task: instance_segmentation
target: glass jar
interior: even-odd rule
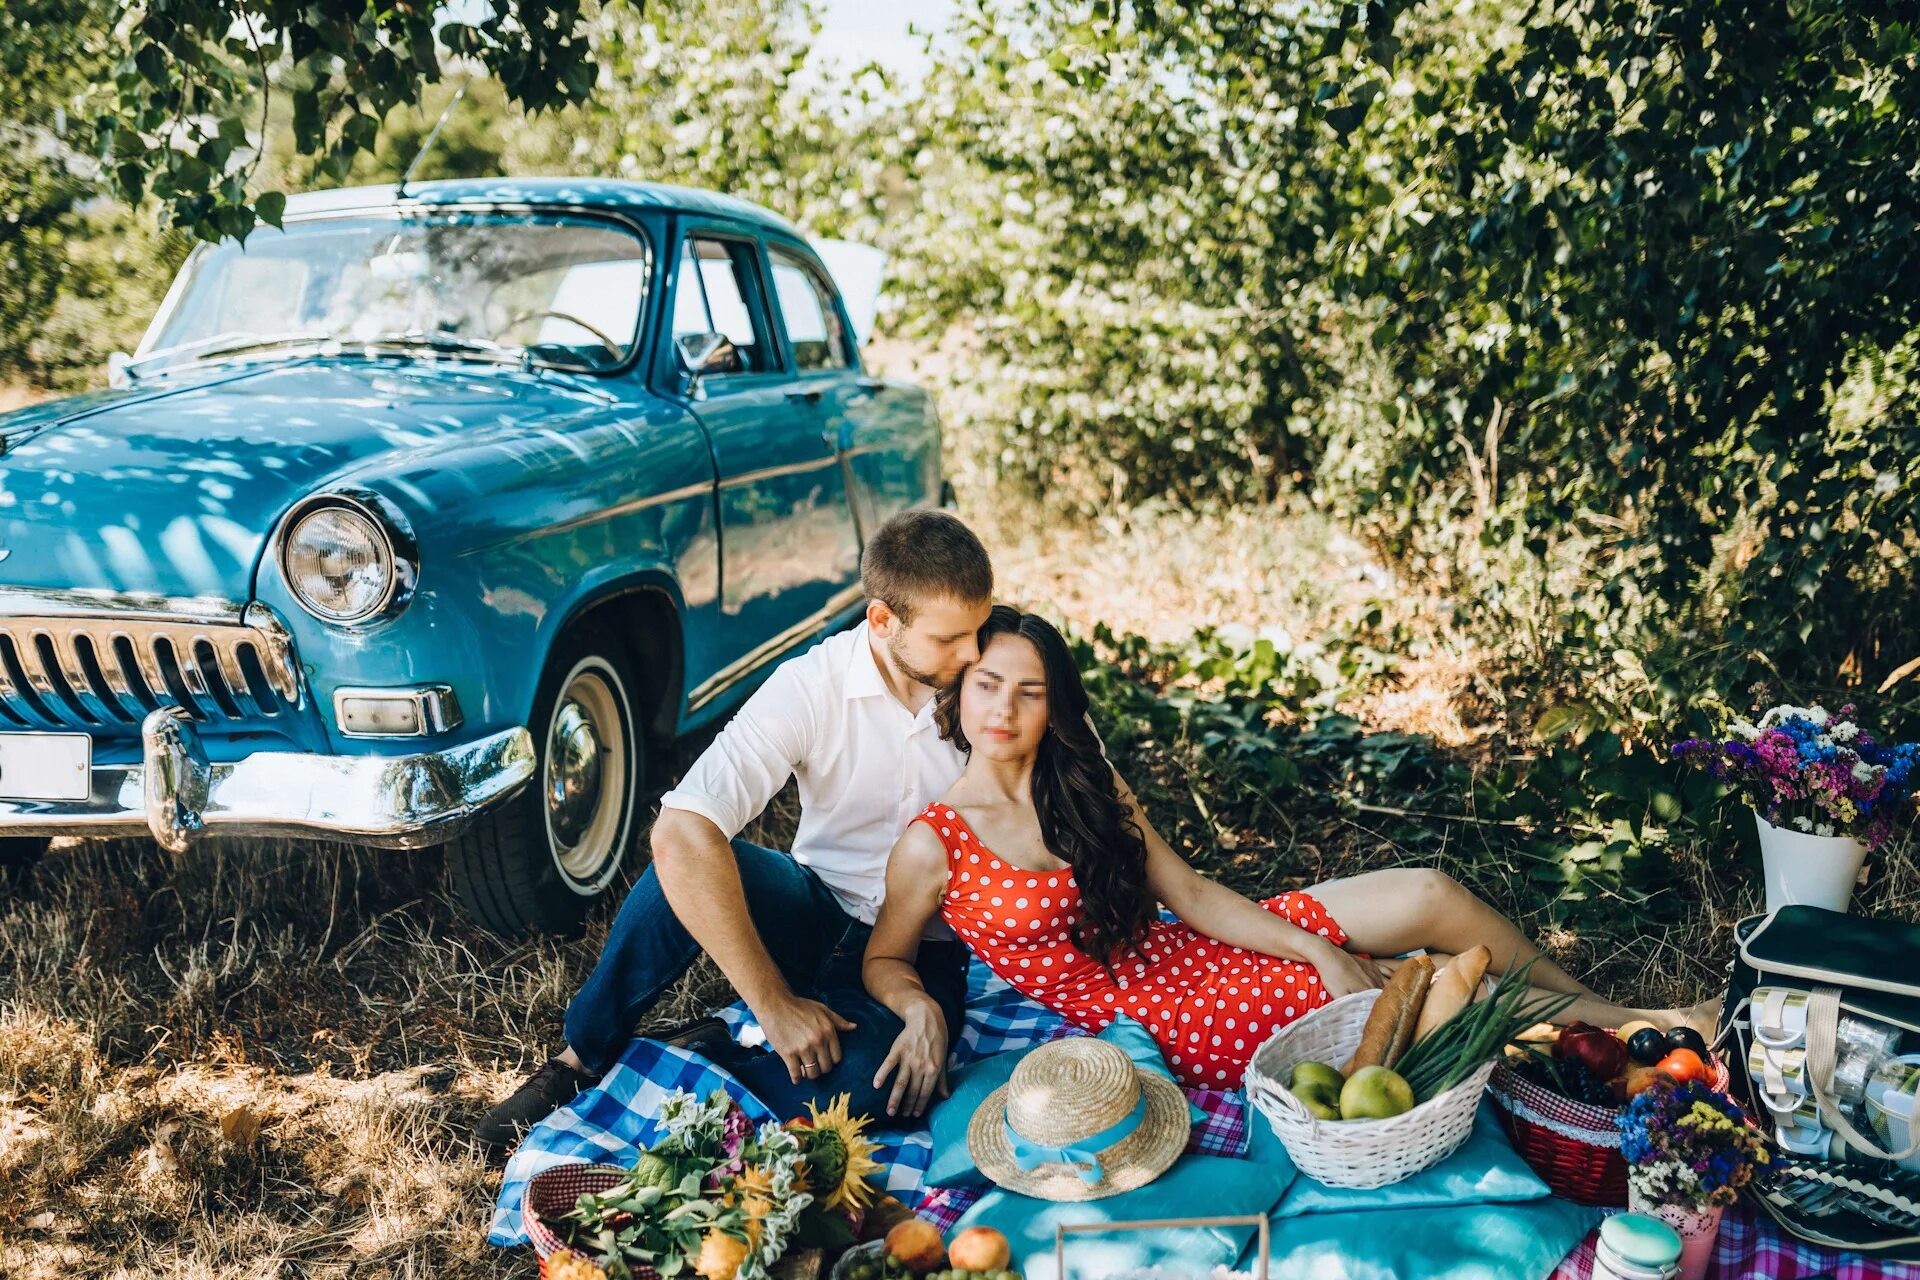
[[[1678,1275],[1682,1243],[1678,1233],[1668,1224],[1642,1213],[1620,1213],[1607,1218],[1601,1225],[1592,1275],[1594,1280],[1671,1280]]]

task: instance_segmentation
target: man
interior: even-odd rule
[[[958,779],[965,758],[940,737],[932,716],[934,695],[977,659],[976,634],[990,610],[993,580],[987,551],[959,519],[941,511],[910,511],[892,517],[871,537],[862,556],[862,582],[869,600],[865,622],[777,668],[662,801],[651,839],[652,863],[628,893],[593,972],[567,1009],[566,1047],[484,1117],[474,1132],[483,1144],[500,1150],[606,1072],[628,1046],[639,1018],[705,949],[753,1011],[770,1048],[751,1052],[733,1045],[718,1019],[704,1019],[669,1038],[715,1057],[782,1117],[846,1091],[854,1114],[882,1115],[891,1108],[881,1069],[904,1025],[866,992],[860,975],[865,945],[882,896],[888,853],[910,819]],[[917,971],[945,1017],[949,1044],[956,1041],[964,1015],[966,952],[944,924],[934,924],[919,951]],[[792,776],[798,779],[802,812],[790,855],[761,848],[736,838]]]

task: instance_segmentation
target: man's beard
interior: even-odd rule
[[[928,673],[917,668],[908,661],[904,653],[903,638],[897,635],[888,639],[889,654],[897,670],[910,679],[926,687],[938,690],[951,683],[951,679],[943,677],[937,673]]]

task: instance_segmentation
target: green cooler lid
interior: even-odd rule
[[[1623,1260],[1640,1266],[1663,1267],[1678,1261],[1682,1248],[1681,1238],[1670,1225],[1649,1216],[1633,1213],[1622,1213],[1607,1218],[1601,1225],[1600,1236],[1610,1249]]]

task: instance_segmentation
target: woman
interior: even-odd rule
[[[920,985],[913,963],[923,931],[937,913],[1005,982],[1087,1031],[1097,1032],[1124,1012],[1150,1029],[1178,1080],[1189,1086],[1238,1087],[1253,1051],[1277,1028],[1342,995],[1383,984],[1388,969],[1358,953],[1394,955],[1422,949],[1445,956],[1485,943],[1498,970],[1532,960],[1535,987],[1577,997],[1562,1017],[1610,1027],[1643,1018],[1665,1029],[1705,1010],[1633,1010],[1605,1001],[1543,956],[1517,927],[1441,873],[1414,869],[1376,871],[1255,903],[1196,873],[1156,835],[1108,764],[1087,717],[1088,698],[1064,640],[1043,618],[996,605],[979,636],[980,659],[936,704],[939,730],[968,754],[968,767],[953,788],[912,822],[891,853],[885,897],[865,955],[864,978],[871,992],[907,1023],[875,1081],[895,1075],[889,1110],[918,1114],[943,1087],[947,1044],[941,1011]],[[1178,918],[1161,920],[1159,903]]]

